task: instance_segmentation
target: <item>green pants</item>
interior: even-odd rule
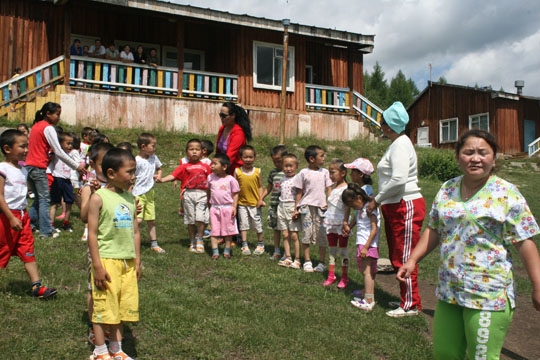
[[[504,340],[512,319],[514,311],[508,303],[504,311],[488,311],[477,309],[471,309],[460,306],[438,301],[435,312],[433,330],[433,342],[434,358],[438,360],[461,360],[465,359],[476,360],[486,360],[499,359]]]

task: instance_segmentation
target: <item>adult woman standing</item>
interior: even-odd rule
[[[229,174],[233,174],[235,169],[243,165],[240,158],[239,149],[248,141],[252,141],[252,136],[250,120],[247,113],[242,107],[231,102],[223,103],[219,114],[222,124],[218,132],[216,147],[216,153],[224,153],[229,157],[231,164],[229,171]]]
[[[84,166],[73,160],[64,151],[58,141],[58,135],[54,127],[60,121],[61,107],[58,103],[46,102],[43,106],[37,113],[30,133],[27,158],[26,159],[26,167],[28,174],[28,183],[32,191],[35,195],[34,201],[29,211],[32,228],[37,229],[39,223],[40,238],[49,237],[57,237],[56,233],[53,234],[52,221],[49,214],[50,198],[49,187],[46,173],[46,169],[49,163],[49,156],[51,151],[62,161],[73,169],[75,169],[81,173],[85,173]]]
[[[497,145],[493,136],[483,130],[472,130],[462,135],[456,147],[457,160],[464,174],[443,184],[435,198],[429,216],[429,224],[409,259],[398,272],[398,279],[405,281],[422,258],[440,244],[439,283],[437,289],[438,302],[436,307],[433,334],[435,359],[498,359],[511,321],[515,304],[515,289],[509,248],[512,243],[517,249],[533,285],[532,301],[536,310],[540,312],[540,255],[531,237],[540,233],[539,228],[525,200],[514,185],[493,174]]]
[[[370,213],[380,204],[385,222],[385,230],[389,251],[389,256],[393,266],[397,270],[406,262],[419,239],[422,225],[426,211],[425,202],[418,187],[417,168],[417,157],[411,140],[403,133],[409,120],[406,110],[401,102],[395,102],[384,112],[381,127],[384,135],[389,138],[392,142],[378,164],[377,169],[379,180],[378,194],[367,206],[366,210]],[[417,266],[405,282],[400,282],[400,291],[401,299],[399,307],[386,313],[389,317],[398,317],[418,315],[418,311],[422,309],[421,299],[419,293],[417,277]]]

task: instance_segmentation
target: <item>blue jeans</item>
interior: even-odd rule
[[[50,194],[47,176],[46,173],[46,169],[43,169],[31,166],[26,167],[28,174],[28,183],[35,196],[32,206],[29,210],[29,214],[32,228],[35,229],[39,226],[40,235],[46,236],[50,236],[53,230],[52,223],[49,212],[50,204]]]

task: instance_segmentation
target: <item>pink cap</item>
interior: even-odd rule
[[[351,163],[343,165],[347,168],[352,169],[356,169],[363,173],[363,174],[370,175],[374,172],[374,168],[372,164],[368,159],[362,158],[358,158]]]

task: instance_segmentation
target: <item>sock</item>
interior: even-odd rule
[[[32,289],[34,289],[35,287],[39,287],[37,288],[41,287],[41,282],[42,281],[38,280],[34,282],[32,282]]]
[[[328,276],[330,278],[335,276],[335,264],[331,264],[330,262],[328,270],[329,271]]]
[[[103,355],[108,354],[108,351],[107,346],[108,345],[104,344],[99,346],[97,345],[95,346],[94,353],[96,355]]]
[[[158,247],[158,243],[157,240],[152,240],[151,243],[151,247],[153,248]]]
[[[330,247],[329,248],[329,263],[330,265],[335,264],[335,260],[337,252],[337,248],[334,246]]]
[[[259,248],[259,246],[264,247],[264,243],[265,242],[259,241],[257,245]]]
[[[224,254],[226,254],[230,255],[231,251],[231,248],[224,248]]]
[[[274,255],[281,255],[280,249],[279,248],[275,248],[277,249],[274,249]]]
[[[212,248],[212,254],[215,255],[219,255],[219,249],[217,248]]]
[[[242,247],[248,247],[248,242],[246,241],[242,241]]]
[[[203,244],[203,239],[200,237],[196,237],[195,240],[196,244],[198,245]]]
[[[366,301],[366,302],[370,303],[374,302],[374,294],[364,294],[364,298]]]
[[[109,345],[109,349],[111,353],[115,354],[121,351],[122,351],[122,345],[121,341],[110,341]]]

